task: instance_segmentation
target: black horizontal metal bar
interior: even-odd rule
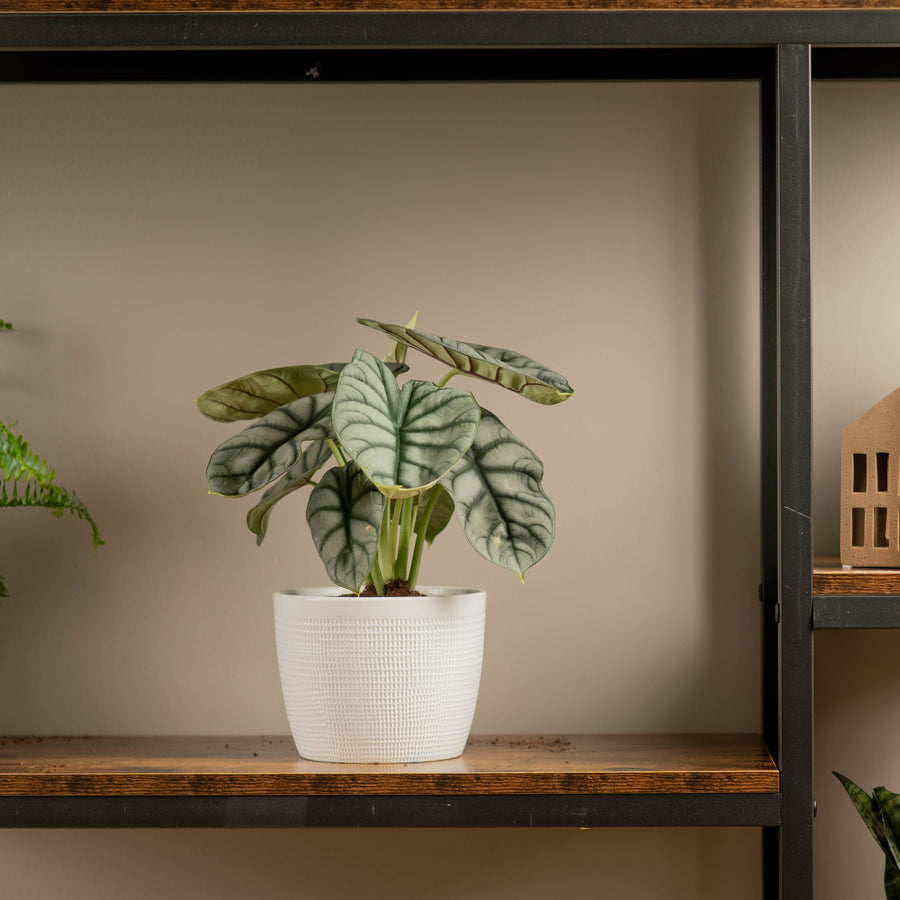
[[[900,10],[805,10],[728,10],[639,11],[601,10],[369,12],[215,13],[138,14],[118,13],[0,14],[0,47],[37,49],[66,48],[160,48],[247,47],[262,48],[519,46],[772,46],[783,43],[834,44],[900,44]]]
[[[674,826],[775,826],[781,822],[781,798],[779,794],[690,795],[552,795],[374,796],[289,797],[283,796],[196,797],[0,797],[0,827],[286,827],[533,827]]]
[[[453,81],[674,80],[757,80],[764,77],[772,50],[756,48],[580,48],[430,49],[410,48],[398,50],[373,49],[353,50],[327,49],[285,50],[11,50],[0,53],[0,82],[156,82],[165,81],[250,82]],[[812,57],[812,76],[817,79],[900,79],[900,47],[843,48],[815,48]]]
[[[813,77],[817,79],[878,78],[900,78],[900,47],[872,47],[864,48],[852,47],[836,48],[814,48],[812,56]]]
[[[847,629],[900,629],[900,596],[848,596],[828,595],[813,597],[813,629],[818,630]]]
[[[453,80],[475,81],[646,80],[760,79],[774,51],[755,49],[554,49],[513,49],[491,50],[482,48],[425,50],[412,48],[399,50],[130,50],[108,51],[8,51],[0,54],[0,82],[22,82],[271,81],[278,82],[410,81]]]

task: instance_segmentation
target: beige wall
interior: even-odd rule
[[[19,327],[3,339],[2,407],[94,511],[109,544],[92,561],[84,527],[34,511],[2,516],[2,568],[14,596],[0,606],[0,731],[7,733],[285,733],[277,682],[269,598],[273,590],[325,579],[308,540],[301,499],[276,511],[266,543],[258,550],[242,522],[248,504],[207,497],[203,471],[209,452],[230,430],[201,419],[190,401],[208,386],[263,366],[348,357],[357,344],[380,350],[385,344],[352,321],[356,314],[400,322],[419,308],[421,327],[463,339],[515,347],[564,372],[577,396],[563,407],[538,408],[486,386],[478,395],[542,456],[559,519],[557,546],[523,585],[473,555],[458,533],[447,534],[426,563],[425,580],[484,585],[489,591],[489,633],[477,731],[758,730],[758,213],[756,90],[753,85],[316,85],[297,86],[5,86],[0,89],[0,315]],[[574,831],[330,832],[5,832],[0,839],[4,885],[19,898],[243,897],[254,888],[306,897],[477,898],[593,895],[601,883],[613,897],[682,899],[759,897],[759,832],[749,829]],[[829,307],[818,319],[817,412],[817,480],[823,549],[834,549],[835,433],[845,420],[895,386],[888,346],[872,353],[833,322],[866,263],[866,306],[881,315],[877,335],[887,344],[900,312],[890,298],[896,143],[874,100],[900,105],[891,88],[818,89],[816,302]],[[820,764],[860,779],[900,783],[900,767],[872,728],[854,741],[847,686],[858,679],[869,709],[890,708],[890,664],[894,635],[824,635],[820,646]],[[822,897],[839,881],[873,874],[860,860],[868,837],[822,775],[820,811]],[[871,231],[874,203],[885,223]]]

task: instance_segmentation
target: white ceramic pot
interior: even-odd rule
[[[373,762],[392,763],[448,759],[462,754],[475,711],[482,665],[486,596],[483,591],[454,588],[419,587],[421,597],[341,597],[342,589],[320,588],[274,594],[276,643],[285,705],[298,754],[310,760],[361,763]]]

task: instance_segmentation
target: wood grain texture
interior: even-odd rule
[[[520,736],[472,737],[462,757],[442,762],[395,765],[324,764],[299,759],[289,737],[54,737],[0,738],[0,796],[61,796],[360,795],[561,794],[778,793],[780,775],[759,736],[741,734],[662,735]]]
[[[816,561],[813,573],[813,594],[818,595],[841,595],[882,596],[897,595],[900,603],[900,568],[843,568],[835,557]]]
[[[147,13],[262,12],[347,11],[406,11],[541,10],[737,10],[900,9],[900,0],[0,0],[0,13]]]

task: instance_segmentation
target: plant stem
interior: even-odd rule
[[[416,541],[413,552],[412,561],[407,579],[410,587],[414,589],[417,581],[424,546],[427,527],[438,498],[443,489],[440,485],[436,485],[431,494],[421,517]]]
[[[332,438],[326,438],[326,442],[332,453],[338,465],[342,467],[346,465],[346,460],[340,447]]]
[[[397,554],[398,537],[400,520],[402,509],[402,500],[396,499],[391,501],[392,511],[389,536],[390,546],[388,561],[390,564],[389,572],[393,575]]]
[[[383,580],[391,577],[392,569],[392,546],[390,538],[391,500],[386,500],[382,515],[382,520],[379,535],[379,544],[375,562],[372,567],[378,566],[380,574]]]
[[[401,500],[400,532],[396,559],[394,566],[394,578],[406,578],[410,546],[415,520],[415,512],[418,502],[416,497]]]
[[[373,584],[378,595],[384,595],[384,581],[381,574],[379,561],[377,557],[373,564],[370,573],[370,577]]]
[[[438,386],[441,387],[445,386],[454,375],[462,374],[460,369],[452,369],[438,382]]]

